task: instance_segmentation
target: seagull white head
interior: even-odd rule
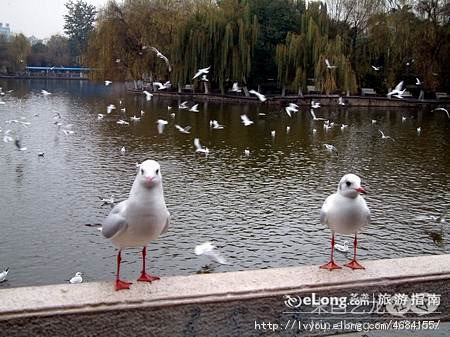
[[[362,188],[361,184],[361,180],[357,175],[353,174],[345,174],[341,179],[338,186],[338,193],[345,197],[350,198],[354,198],[358,197],[360,193],[365,194],[366,194],[366,191]]]
[[[162,185],[162,178],[161,171],[159,163],[153,160],[146,160],[138,165],[138,172],[136,176],[136,180],[135,182],[144,187],[148,189],[158,185]]]

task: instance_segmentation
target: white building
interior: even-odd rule
[[[8,40],[11,36],[11,33],[9,24],[7,23],[4,24],[0,22],[0,35],[4,35]]]

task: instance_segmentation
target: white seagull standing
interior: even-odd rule
[[[194,80],[196,78],[202,75],[207,74],[209,73],[210,67],[210,66],[206,68],[203,68],[199,69],[192,79]]]
[[[285,106],[285,111],[289,117],[292,117],[292,113],[294,113],[298,112],[298,105],[294,103],[289,103],[289,104],[286,108]]]
[[[113,244],[119,248],[117,259],[117,269],[115,286],[115,290],[129,289],[131,283],[120,280],[121,251],[126,248],[143,247],[142,254],[142,270],[138,281],[149,282],[160,279],[159,277],[150,275],[146,273],[145,262],[147,252],[146,247],[150,241],[156,240],[159,236],[168,230],[170,218],[170,214],[167,209],[163,193],[162,178],[160,166],[155,160],[147,160],[138,165],[138,171],[135,179],[130,191],[128,199],[121,202],[114,207],[102,225],[102,232],[105,237],[112,240]]]
[[[80,272],[76,272],[74,277],[73,277],[68,281],[72,284],[78,284],[83,282],[82,275],[81,277],[82,273]]]
[[[250,90],[249,93],[249,94],[253,94],[262,102],[264,102],[268,99],[262,94],[261,94],[258,92],[254,90]]]
[[[249,119],[248,116],[244,114],[245,115],[242,115],[240,116],[243,124],[245,125],[243,126],[248,126],[253,124],[254,122]]]
[[[220,264],[226,265],[229,264],[224,257],[222,257],[215,246],[210,242],[206,242],[204,243],[196,246],[194,250],[195,254],[198,255],[203,255]]]
[[[370,222],[370,211],[364,199],[360,194],[366,194],[365,190],[361,186],[361,179],[357,176],[353,174],[346,174],[341,179],[338,186],[337,192],[327,197],[320,211],[320,219],[322,224],[328,226],[331,230],[332,234],[331,243],[331,256],[330,261],[319,268],[331,270],[336,269],[341,269],[341,267],[335,263],[333,258],[335,243],[335,232],[342,234],[354,234],[354,255],[352,261],[344,265],[352,269],[365,269],[356,259],[357,243],[357,234],[359,230]]]
[[[160,59],[164,60],[168,67],[169,72],[171,72],[172,69],[169,61],[167,57],[160,52],[157,48],[153,47],[150,48],[155,52],[157,57],[162,58]]]

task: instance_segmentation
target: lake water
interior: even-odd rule
[[[231,264],[213,268],[213,272],[318,264],[328,262],[330,231],[319,223],[319,212],[324,199],[335,190],[342,175],[351,172],[359,174],[368,193],[366,200],[372,212],[372,222],[359,236],[361,260],[449,253],[449,221],[441,223],[432,220],[432,216],[439,216],[450,203],[450,121],[442,111],[335,108],[320,108],[316,114],[350,126],[342,132],[338,126],[325,133],[320,122],[313,122],[305,106],[292,119],[274,107],[199,102],[199,114],[177,109],[178,100],[169,98],[156,98],[146,103],[144,95],[127,94],[120,85],[104,86],[75,81],[0,81],[3,91],[15,90],[1,98],[6,104],[0,106],[0,136],[2,140],[6,129],[15,129],[27,151],[17,151],[13,143],[0,142],[0,269],[10,267],[8,281],[0,284],[2,288],[65,282],[77,271],[85,272],[85,281],[112,280],[115,272],[116,250],[96,229],[84,225],[101,222],[111,208],[101,204],[99,196],[124,200],[127,196],[136,172],[135,163],[151,157],[161,163],[166,201],[172,216],[170,229],[163,237],[149,245],[148,263],[150,272],[161,276],[194,274],[208,262],[194,255],[195,245],[212,240]],[[123,279],[136,279],[141,267],[140,250],[130,248],[123,256]],[[114,104],[119,108],[120,99],[129,117],[144,109],[145,114],[140,122],[118,126],[119,109],[97,121],[97,113],[106,113],[106,105]],[[207,158],[195,155],[193,141],[196,136],[212,151]],[[239,119],[244,112],[256,123],[245,128]],[[169,121],[163,134],[159,134],[156,125],[157,118]],[[193,126],[190,134],[180,134],[173,124]],[[338,156],[326,152],[323,143],[334,144],[339,152]],[[226,128],[213,131],[208,124],[214,118]],[[32,123],[28,128],[15,123],[5,124],[11,118]],[[395,142],[381,139],[378,129],[395,138]],[[350,257],[336,252],[337,261],[344,264]],[[56,112],[60,114],[63,125],[59,128],[54,124]],[[66,136],[62,131],[68,123],[75,134]],[[352,241],[351,237],[338,235],[337,242]],[[41,93],[42,88],[53,93],[45,98]],[[247,147],[251,152],[248,158],[243,153]],[[419,136],[415,130],[419,125],[423,129]],[[38,151],[46,152],[44,157],[38,157]],[[120,153],[123,145],[127,153]]]

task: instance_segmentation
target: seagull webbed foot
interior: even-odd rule
[[[342,267],[338,265],[332,260],[331,261],[326,264],[325,264],[321,266],[320,265],[320,269],[326,269],[330,271],[331,271],[335,269],[342,269]]]
[[[345,266],[350,268],[354,270],[357,269],[365,269],[365,267],[364,267],[355,259],[353,259],[353,260],[346,264],[345,265]]]
[[[150,282],[161,279],[157,276],[153,276],[149,274],[145,273],[141,273],[141,275],[137,281],[146,282]]]
[[[130,284],[131,286],[132,282],[129,282],[120,280],[116,280],[115,289],[117,291],[126,289],[130,289]]]

